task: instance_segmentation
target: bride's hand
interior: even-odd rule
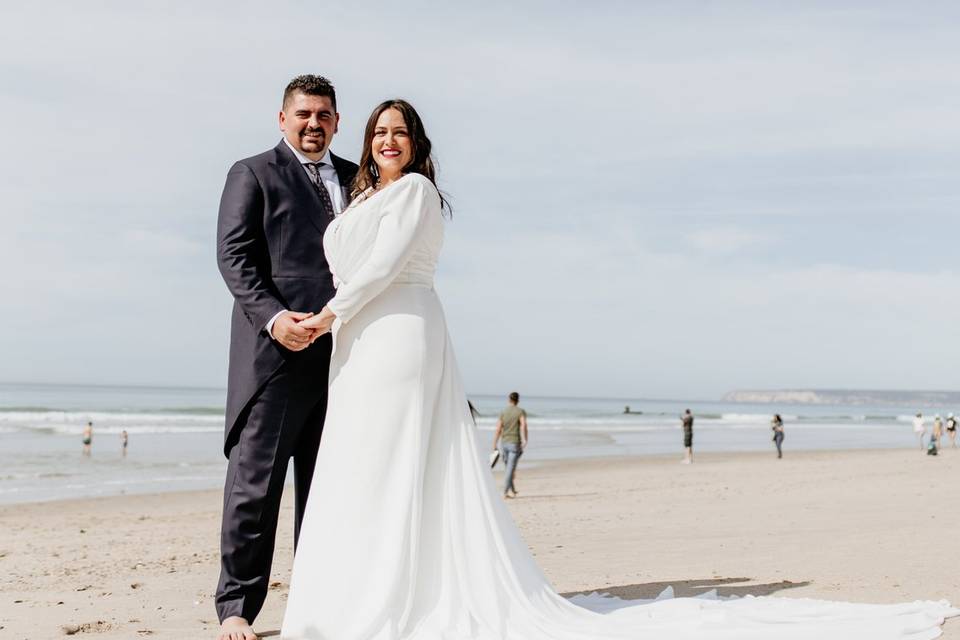
[[[304,320],[298,323],[298,326],[315,331],[313,341],[315,341],[319,336],[329,332],[336,317],[334,313],[329,308],[325,306],[319,313]]]

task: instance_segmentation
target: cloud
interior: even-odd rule
[[[723,254],[734,253],[758,244],[771,242],[772,238],[766,234],[750,230],[731,228],[716,228],[696,231],[688,237],[687,241],[694,249],[711,253],[718,253]]]
[[[466,373],[470,389],[494,392],[507,387],[523,387],[539,393],[582,394],[586,385],[596,395],[647,397],[711,397],[737,387],[782,387],[803,386],[945,388],[954,384],[960,347],[947,338],[960,311],[960,300],[951,294],[960,283],[960,272],[907,273],[884,269],[863,269],[829,264],[744,270],[704,261],[688,252],[634,252],[610,238],[568,238],[564,242],[526,237],[504,244],[475,267],[484,277],[468,273],[441,279],[440,286],[461,360],[471,364]]]
[[[438,277],[470,389],[496,392],[511,379],[542,393],[716,395],[736,386],[958,386],[960,369],[950,366],[957,267],[950,239],[960,236],[955,178],[960,170],[960,78],[955,5],[934,3],[921,13],[897,4],[748,4],[704,9],[702,2],[567,4],[490,2],[482,5],[310,5],[292,1],[273,5],[206,3],[194,7],[188,20],[157,7],[109,3],[19,5],[6,13],[0,48],[0,129],[9,151],[1,157],[0,260],[0,295],[7,303],[0,328],[0,379],[223,385],[230,299],[214,265],[214,228],[220,190],[230,163],[276,145],[278,96],[286,79],[304,71],[324,72],[336,81],[343,120],[335,149],[355,158],[367,110],[386,96],[405,95],[421,110],[438,154],[441,183],[456,207]],[[307,10],[318,19],[318,33],[302,38],[293,18]]]

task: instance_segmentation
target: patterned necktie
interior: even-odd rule
[[[305,163],[310,173],[311,179],[321,201],[323,208],[330,218],[335,218],[336,212],[330,196],[323,182],[320,172],[320,167],[327,164],[323,162],[318,162],[314,163]]]

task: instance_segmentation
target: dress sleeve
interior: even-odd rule
[[[365,263],[349,281],[340,285],[335,295],[327,305],[342,323],[346,323],[370,301],[385,290],[408,262],[416,245],[416,241],[425,224],[432,216],[440,215],[439,195],[431,182],[418,174],[411,174],[382,194],[385,199],[377,232],[371,252]]]

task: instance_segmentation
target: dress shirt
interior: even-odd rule
[[[322,166],[318,167],[319,173],[327,190],[334,208],[334,214],[339,215],[345,209],[344,194],[338,176],[332,162],[330,151],[328,148],[319,161],[312,160],[304,155],[297,149],[284,137],[284,142],[297,158],[309,178],[313,181],[311,170],[303,165],[312,164],[318,162],[323,163]]]

